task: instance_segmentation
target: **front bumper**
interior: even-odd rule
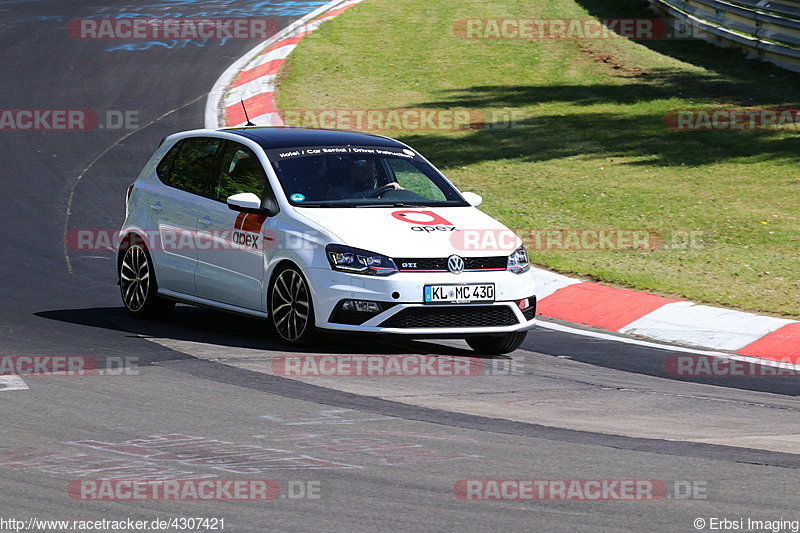
[[[334,330],[382,334],[396,334],[419,337],[451,336],[455,337],[482,334],[510,333],[531,329],[535,323],[535,283],[531,271],[520,274],[504,271],[497,272],[431,273],[402,272],[386,277],[378,277],[349,274],[322,268],[314,268],[304,271],[311,287],[317,327]],[[495,283],[495,303],[430,305],[423,303],[423,287],[430,284],[464,284],[469,283]],[[343,323],[336,312],[341,301],[346,299],[379,302],[384,309],[376,314],[363,314],[367,318],[359,323]],[[531,307],[521,310],[517,302],[528,298]]]

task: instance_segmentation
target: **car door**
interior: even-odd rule
[[[151,251],[157,270],[159,289],[166,289],[189,295],[196,295],[195,274],[197,263],[197,252],[196,233],[198,222],[198,202],[211,194],[211,185],[218,167],[218,155],[224,140],[215,138],[197,137],[182,140],[167,154],[157,168],[157,173],[164,186],[150,203],[149,207],[153,212],[157,225],[159,240]]]
[[[198,296],[226,304],[257,311],[265,311],[265,273],[264,252],[273,242],[266,231],[267,216],[260,214],[249,214],[230,209],[226,202],[227,197],[239,193],[252,193],[263,199],[265,194],[269,194],[266,174],[256,155],[248,147],[233,141],[226,141],[222,151],[220,168],[213,186],[211,198],[202,200],[198,233],[202,244],[198,252],[198,265],[195,277]]]

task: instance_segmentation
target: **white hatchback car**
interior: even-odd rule
[[[409,146],[386,137],[343,131],[249,127],[185,132],[166,137],[127,193],[126,218],[119,235],[118,273],[123,304],[135,316],[154,317],[166,314],[178,301],[268,319],[282,340],[293,343],[307,339],[316,329],[428,337],[463,337],[475,351],[490,354],[508,353],[519,347],[534,322],[536,309],[535,284],[522,242],[500,223],[476,208],[482,199],[475,193],[460,193],[435,167]]]

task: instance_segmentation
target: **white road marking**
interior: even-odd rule
[[[140,132],[147,127],[157,122],[170,115],[187,107],[204,98],[207,95],[203,94],[198,97],[174,109],[168,111],[136,129],[132,130],[125,134],[105,149],[90,162],[73,181],[70,190],[67,201],[63,230],[63,234],[67,235],[76,190],[78,185],[93,166],[109,152],[128,138]],[[64,239],[63,248],[64,257],[67,271],[70,275],[74,274],[66,238]]]
[[[347,425],[369,421],[398,420],[397,418],[388,417],[366,418],[359,418],[360,412],[350,409],[338,409],[334,410],[325,410],[320,412],[321,417],[313,418],[285,419],[281,417],[266,415],[261,415],[260,417],[275,423],[288,426],[305,425]],[[342,413],[355,413],[354,418],[347,418],[350,414],[344,416],[338,416]]]
[[[0,392],[10,391],[15,390],[28,390],[29,388],[22,378],[16,375],[7,375],[5,376],[0,376]]]

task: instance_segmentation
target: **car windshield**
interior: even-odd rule
[[[373,147],[332,146],[269,150],[267,154],[290,204],[300,207],[363,207],[387,205],[396,206],[464,206],[468,205],[455,188],[434,168],[412,150],[397,148]]]

